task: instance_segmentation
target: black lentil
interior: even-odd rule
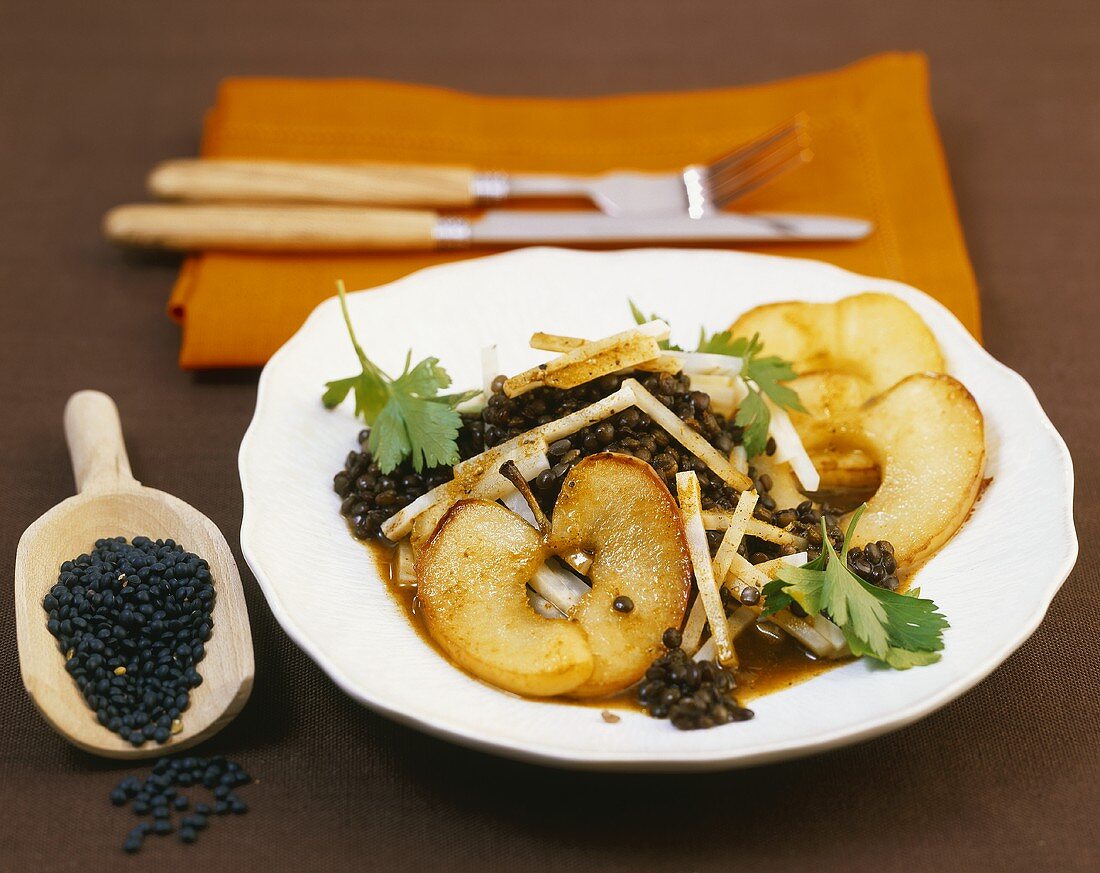
[[[626,614],[631,613],[634,609],[634,603],[632,599],[625,595],[618,595],[613,601],[612,605],[614,610],[620,613]]]
[[[699,476],[704,510],[733,510],[738,495],[646,415],[632,407],[603,422],[599,422],[549,446],[551,469],[540,474],[534,482],[535,494],[546,509],[551,507],[569,470],[582,458],[603,450],[633,455],[651,464],[671,490],[679,471],[696,470]],[[431,489],[453,478],[451,467],[436,467],[416,474],[408,460],[385,476],[369,451],[369,429],[359,432],[359,450],[348,453],[343,468],[333,478],[333,489],[341,499],[340,509],[357,539],[382,539],[381,526],[388,517]],[[617,390],[627,376],[611,375],[571,389],[538,388],[513,399],[501,393],[505,377],[496,377],[485,408],[478,413],[464,413],[457,440],[461,459],[469,458],[537,426],[583,408]],[[710,409],[709,395],[690,389],[687,376],[638,372],[631,373],[661,402],[724,454],[742,442],[742,429]]]
[[[776,503],[769,495],[763,495],[762,485],[769,484],[765,481],[766,475],[758,477],[750,466],[750,475],[762,495],[761,502],[753,513],[755,517],[772,523],[808,540],[807,553],[811,561],[820,554],[822,542],[821,523],[824,518],[830,541],[834,549],[840,550],[843,542],[843,532],[838,524],[842,513],[830,506],[818,506],[809,498],[796,506],[773,511],[762,505],[764,496],[768,496],[770,506]],[[745,536],[738,551],[754,564],[791,554],[797,551],[792,547],[773,544],[752,536]]]
[[[667,651],[650,665],[638,690],[638,699],[652,717],[669,719],[673,726],[681,730],[701,729],[752,718],[752,711],[739,706],[734,695],[736,685],[735,676],[715,661],[707,660],[696,662],[681,649],[682,635],[678,629],[668,628],[661,639]]]
[[[871,584],[891,590],[896,590],[900,584],[896,574],[898,568],[892,544],[888,541],[881,540],[864,546],[850,549],[847,556],[847,566],[853,573]]]
[[[176,788],[199,783],[217,790],[224,799],[217,800],[214,809],[206,802],[195,803],[193,814],[183,816],[179,822],[179,837],[182,842],[191,843],[197,839],[197,832],[208,827],[208,817],[212,812],[242,814],[248,811],[248,805],[233,793],[232,789],[250,783],[252,778],[239,764],[219,756],[207,759],[189,756],[184,758],[162,757],[156,761],[151,774],[142,779],[136,776],[127,776],[111,791],[109,797],[112,804],[117,806],[133,800],[132,808],[136,814],[147,815],[152,810],[152,821],[143,821],[130,831],[123,845],[124,852],[133,853],[141,849],[146,834],[168,835],[176,829],[172,820],[173,810],[183,811],[189,807],[190,799]]]
[[[150,740],[168,741],[173,720],[190,704],[190,690],[202,682],[195,666],[205,655],[202,643],[212,635],[215,592],[208,562],[172,541],[137,537],[130,543],[123,537],[96,540],[93,551],[61,564],[58,580],[43,599],[49,629],[66,659],[65,666],[99,723],[137,747]]]
[[[339,511],[347,518],[355,536],[361,539],[382,539],[381,525],[387,518],[427,491],[454,477],[450,467],[439,467],[417,473],[407,461],[389,474],[384,476],[368,448],[370,431],[366,429],[359,433],[360,450],[348,453],[343,470],[334,475],[333,488],[342,499]]]

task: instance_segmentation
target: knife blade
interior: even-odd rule
[[[720,213],[701,218],[691,218],[685,215],[634,217],[611,217],[593,212],[572,212],[491,210],[475,221],[442,217],[436,226],[436,236],[442,242],[504,245],[537,242],[578,243],[725,241],[857,240],[866,237],[872,228],[869,221],[834,216],[760,213]]]
[[[490,245],[650,243],[677,242],[845,241],[862,239],[873,229],[870,221],[825,215],[723,213],[700,218],[677,216],[615,218],[592,212],[489,210],[475,219],[440,214],[427,210],[318,206],[204,204],[137,204],[117,207],[104,216],[104,233],[109,239],[127,245],[177,250],[298,251],[420,250]]]

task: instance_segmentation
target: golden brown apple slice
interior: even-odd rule
[[[863,379],[852,374],[829,371],[821,371],[801,375],[787,384],[797,393],[806,412],[789,411],[790,420],[804,441],[808,430],[819,426],[830,418],[865,402],[871,395],[871,386]],[[812,453],[812,460],[820,478],[819,491],[834,495],[856,495],[873,493],[879,485],[881,478],[879,467],[872,458],[858,449],[840,452],[819,450]],[[779,500],[781,506],[788,505]]]
[[[660,638],[665,628],[681,626],[692,582],[691,563],[679,510],[672,495],[651,466],[633,457],[604,453],[585,458],[567,475],[553,513],[551,545],[554,552],[563,553],[580,549],[593,556],[588,573],[593,589],[572,611],[571,618],[585,630],[595,663],[590,678],[568,693],[584,698],[611,694],[636,682],[661,650]],[[628,613],[617,610],[613,604],[620,595],[629,598],[634,607]]]
[[[757,307],[743,314],[731,327],[732,335],[749,337],[759,332],[766,354],[779,356],[792,362],[796,371],[802,373],[824,370],[851,374],[865,380],[874,395],[890,387],[906,376],[919,372],[943,372],[944,361],[934,336],[919,315],[902,300],[887,294],[867,293],[844,298],[834,303],[816,304],[794,301]]]
[[[881,484],[881,472],[876,462],[866,453],[858,448],[841,452],[822,451],[813,454],[813,461],[820,475],[820,492],[873,493]]]
[[[855,537],[857,544],[884,539],[893,544],[898,565],[911,566],[928,557],[952,536],[965,519],[980,489],[985,459],[984,427],[982,414],[966,387],[948,375],[918,374],[907,377],[891,389],[859,406],[838,414],[819,427],[806,429],[813,450],[843,451],[860,448],[881,467],[881,485],[869,501]]]
[[[851,373],[831,371],[819,371],[801,374],[795,379],[786,384],[797,393],[802,406],[806,409],[805,413],[792,410],[790,414],[792,422],[798,427],[806,420],[820,420],[865,402],[872,395],[871,386],[865,379]]]
[[[506,690],[529,696],[552,696],[576,690],[593,673],[594,657],[584,630],[575,622],[547,619],[536,614],[528,601],[526,585],[549,554],[542,534],[517,515],[498,504],[482,500],[463,500],[448,509],[417,559],[418,595],[430,635],[456,663],[483,680]]]

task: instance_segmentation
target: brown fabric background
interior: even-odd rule
[[[1073,2],[733,2],[717,0],[528,3],[277,0],[104,3],[9,2],[0,17],[0,393],[0,561],[9,577],[21,529],[73,488],[59,422],[63,401],[75,388],[100,387],[119,400],[136,475],[201,507],[234,541],[241,511],[235,457],[254,399],[255,373],[188,375],[176,369],[177,329],[162,314],[176,264],[122,256],[99,241],[98,219],[110,204],[140,198],[143,172],[158,158],[195,152],[200,119],[220,78],[231,74],[372,75],[498,93],[576,94],[719,86],[829,68],[890,47],[922,49],[931,57],[934,101],[983,298],[985,337],[991,352],[1029,378],[1075,456],[1078,480],[1079,564],[1036,635],[985,683],[930,718],[892,736],[807,760],[737,772],[686,777],[573,774],[497,760],[419,735],[353,705],[281,634],[242,562],[255,636],[258,681],[248,709],[209,748],[241,759],[263,782],[243,791],[254,811],[242,819],[215,822],[194,847],[153,838],[135,859],[118,849],[133,817],[107,805],[105,794],[127,768],[79,754],[54,735],[34,711],[19,683],[9,580],[0,592],[0,871],[104,869],[311,870],[769,870],[1095,870],[1100,863],[1095,820],[1100,810],[1100,706],[1096,606],[1100,591],[1098,537],[1098,276],[1096,143],[1100,140],[1100,9],[1093,0]]]

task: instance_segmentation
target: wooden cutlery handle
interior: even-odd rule
[[[212,201],[247,201],[318,202],[396,206],[457,206],[473,204],[474,170],[462,167],[400,164],[317,164],[288,162],[206,159],[179,159],[162,163],[153,169],[147,180],[149,192],[160,198]]]
[[[115,207],[104,219],[104,233],[112,240],[126,245],[180,250],[213,249],[261,251],[345,251],[411,249],[430,249],[435,247],[434,231],[439,216],[429,210],[379,209],[333,206],[267,206],[176,204],[138,204]]]
[[[100,391],[84,390],[71,395],[64,410],[64,427],[78,493],[89,491],[116,491],[139,484],[133,478],[125,446],[118,410],[112,399]]]

